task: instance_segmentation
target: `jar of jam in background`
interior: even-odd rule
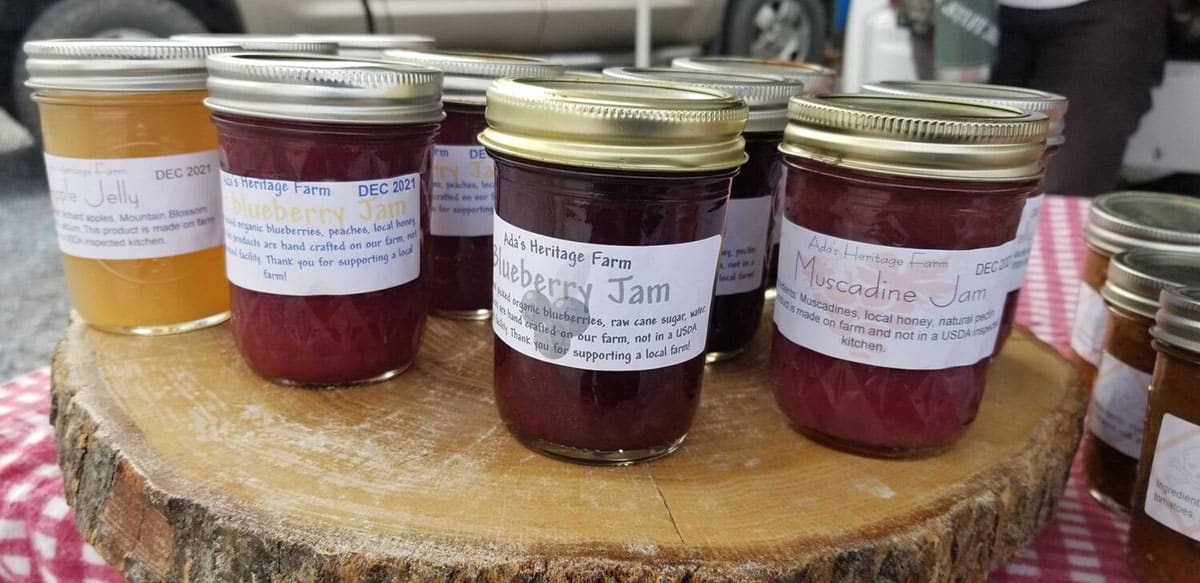
[[[220,323],[229,317],[229,298],[224,278],[216,131],[201,100],[206,96],[204,58],[210,54],[238,49],[227,44],[155,40],[51,40],[25,44],[31,86],[40,111],[46,169],[66,278],[75,312],[91,326],[111,332],[149,335],[182,332]]]
[[[228,276],[232,301],[234,338],[244,359],[258,373],[277,382],[307,385],[347,384],[388,378],[406,369],[415,357],[425,321],[425,304],[420,280],[429,171],[433,141],[441,118],[441,72],[427,67],[306,55],[239,53],[209,59],[211,98],[207,100],[218,128]]]
[[[803,94],[808,95],[829,93],[833,91],[837,80],[836,70],[819,64],[754,58],[750,57],[707,56],[703,57],[682,57],[672,60],[672,67],[692,70],[778,76],[791,81],[797,81],[803,84]],[[770,239],[770,249],[766,272],[766,295],[768,299],[773,298],[775,290],[779,249],[780,227],[782,223],[783,209],[782,204],[774,208]]]
[[[301,38],[294,35],[226,33],[187,33],[170,36],[171,40],[230,44],[246,51],[269,52],[283,52],[332,55],[337,53],[337,45],[332,42]]]
[[[494,389],[498,411],[512,434],[531,448],[564,458],[595,463],[622,464],[656,458],[674,451],[687,435],[699,400],[706,334],[732,177],[746,158],[741,133],[749,116],[746,105],[737,97],[709,89],[614,80],[528,78],[496,81],[488,90],[487,128],[479,138],[497,163],[494,269]]]
[[[1039,186],[1047,121],[1043,115],[955,100],[850,94],[792,98],[782,151],[788,172],[771,364],[777,402],[795,428],[821,442],[854,451],[885,456],[911,456],[934,453],[949,447],[967,430],[979,406],[1007,292],[1012,247],[1026,198]]]
[[[377,59],[384,59],[384,53],[389,50],[428,51],[434,50],[436,42],[434,38],[428,36],[413,34],[306,34],[294,35],[303,39],[334,43],[337,47],[338,56],[350,58]]]
[[[1039,112],[1047,116],[1049,124],[1045,157],[1048,161],[1065,141],[1064,133],[1065,127],[1064,117],[1068,107],[1068,98],[1057,94],[1026,88],[980,83],[933,81],[883,81],[863,85],[861,91],[865,93],[921,97],[944,97],[984,104],[1012,107],[1028,112]],[[1011,333],[1035,235],[1037,231],[1044,194],[1039,189],[1025,203],[1013,253],[1010,288],[1002,315],[1000,331],[994,353],[998,353]]]
[[[1083,445],[1083,464],[1092,496],[1109,508],[1124,512],[1129,507],[1141,446],[1148,395],[1156,356],[1150,333],[1159,304],[1160,293],[1165,288],[1200,285],[1200,253],[1182,253],[1138,249],[1119,253],[1111,258],[1106,281],[1101,291],[1108,313],[1108,330],[1093,393]]]
[[[1152,334],[1158,355],[1151,386],[1149,408],[1134,493],[1128,543],[1129,566],[1140,582],[1169,583],[1195,580],[1200,570],[1200,287],[1164,290]]]
[[[737,357],[745,350],[759,329],[764,302],[765,280],[765,265],[768,258],[770,224],[782,193],[782,166],[778,149],[787,121],[787,104],[790,97],[802,91],[802,83],[768,75],[751,76],[736,74],[661,68],[611,68],[604,71],[605,75],[622,79],[676,83],[717,89],[740,97],[747,103],[750,113],[744,135],[748,160],[734,179],[728,208],[706,349],[708,363]]]
[[[1105,282],[1110,256],[1125,250],[1143,248],[1165,251],[1200,252],[1200,199],[1154,192],[1126,191],[1106,194],[1095,198],[1090,207],[1083,235],[1087,248],[1072,326],[1070,359],[1078,366],[1088,389],[1092,388],[1099,365],[1107,330],[1106,310],[1100,291]]]
[[[430,180],[431,201],[427,201],[430,234],[426,247],[429,260],[423,275],[431,314],[460,319],[487,319],[492,311],[492,228],[494,209],[494,164],[476,137],[488,126],[484,115],[486,89],[494,79],[523,76],[556,76],[562,73],[561,65],[526,57],[466,53],[386,51],[385,59],[429,66],[444,71],[443,103],[446,114],[435,145]]]

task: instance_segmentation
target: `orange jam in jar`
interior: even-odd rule
[[[1155,327],[1151,331],[1158,354],[1151,383],[1149,406],[1131,509],[1132,513],[1127,550],[1130,569],[1140,582],[1169,583],[1195,580],[1200,572],[1200,389],[1200,287],[1167,289],[1162,294]]]
[[[1200,199],[1177,195],[1152,192],[1126,191],[1102,195],[1093,200],[1083,234],[1087,248],[1072,327],[1070,359],[1082,370],[1086,387],[1090,390],[1096,378],[1107,333],[1107,310],[1100,292],[1105,283],[1111,256],[1122,251],[1141,248],[1189,253],[1200,252]]]
[[[238,49],[230,44],[152,40],[57,40],[29,42],[25,45],[35,102],[39,104],[47,173],[67,282],[76,313],[90,325],[111,332],[149,335],[181,332],[220,323],[229,316],[229,300],[224,271],[216,132],[205,106],[205,56]]]

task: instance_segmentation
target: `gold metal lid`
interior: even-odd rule
[[[487,89],[495,79],[510,77],[553,77],[563,74],[563,65],[541,59],[521,56],[482,53],[393,50],[384,51],[384,59],[428,66],[441,70],[444,74],[443,101],[484,106]]]
[[[1041,174],[1047,124],[1046,115],[997,106],[987,106],[960,100],[857,94],[830,94],[821,96],[793,97],[789,105],[789,121],[780,150],[785,154],[814,160],[827,164],[872,173],[960,181],[1007,181],[1039,178]]]
[[[680,57],[672,60],[672,67],[684,69],[742,74],[774,75],[803,83],[805,94],[822,94],[832,92],[838,75],[834,69],[817,64],[791,61],[760,59],[745,57]]]
[[[1134,249],[1114,255],[1109,264],[1106,281],[1100,293],[1109,303],[1128,311],[1150,319],[1154,318],[1159,306],[1161,290],[1174,287],[1200,287],[1200,252],[1187,253],[1141,249]]]
[[[1110,255],[1127,249],[1144,248],[1166,251],[1200,252],[1200,199],[1174,194],[1140,191],[1120,191],[1096,197],[1089,208],[1088,219],[1083,231],[1085,241],[1093,248]]]
[[[436,123],[444,118],[441,100],[442,73],[435,69],[418,65],[362,59],[349,59],[331,56],[276,53],[235,53],[211,56],[208,61],[210,97],[204,102],[213,111],[261,118],[346,124],[385,124]]]
[[[27,56],[26,65],[30,75],[27,86],[36,89],[112,92],[163,92],[204,90],[207,76],[204,59],[209,55],[240,50],[237,46],[222,42],[204,42],[157,39],[59,39],[26,42],[23,48]]]
[[[634,81],[680,84],[714,89],[735,95],[743,99],[749,108],[749,120],[744,132],[782,132],[787,122],[787,105],[790,97],[802,92],[803,84],[796,80],[789,80],[773,75],[752,75],[669,68],[610,67],[604,70],[603,74],[608,77]]]
[[[333,55],[337,53],[337,45],[333,43],[301,38],[291,35],[224,33],[189,33],[173,35],[169,39],[174,40],[201,42],[215,42],[228,43],[247,51],[290,52]]]
[[[297,37],[312,40],[335,43],[338,48],[337,54],[344,57],[363,58],[381,58],[385,50],[393,49],[423,51],[433,50],[435,46],[435,39],[428,36],[413,34],[298,34]]]
[[[925,97],[941,97],[964,100],[978,103],[1011,107],[1028,112],[1041,112],[1049,119],[1048,146],[1058,146],[1065,142],[1063,134],[1065,127],[1063,119],[1068,107],[1068,99],[1062,95],[1026,88],[979,83],[932,81],[882,81],[863,85],[860,90],[864,93]]]
[[[1156,325],[1150,333],[1161,342],[1193,352],[1200,353],[1200,287],[1188,287],[1186,288],[1171,288],[1163,290],[1160,299],[1160,308],[1156,316]]]
[[[574,77],[499,79],[488,89],[486,115],[489,126],[478,138],[483,145],[496,152],[524,159],[571,166],[631,171],[690,172],[730,169],[746,162],[742,132],[748,117],[748,108],[740,98],[711,89],[674,85]]]

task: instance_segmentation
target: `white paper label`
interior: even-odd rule
[[[897,369],[932,370],[973,364],[992,354],[1006,295],[1012,254],[1011,244],[972,250],[937,250],[894,247],[852,241],[822,234],[784,220],[774,320],[783,334],[795,343],[835,358]]]
[[[681,363],[703,353],[721,239],[718,235],[690,243],[647,246],[625,246],[582,243],[544,236],[511,225],[496,215],[494,224],[493,327],[497,336],[510,347],[530,357],[556,364],[585,370],[622,371],[655,369]]]
[[[1014,244],[1012,268],[1010,270],[1011,278],[1010,291],[1021,289],[1024,280],[1035,237],[1038,229],[1041,208],[1044,201],[1044,194],[1026,199]]]
[[[298,296],[359,294],[398,286],[416,279],[420,271],[420,174],[413,174],[377,180],[337,182],[305,182],[245,177],[221,172],[224,213],[227,273],[231,282],[244,288],[267,293]]]
[[[1093,398],[1089,415],[1089,428],[1099,439],[1128,456],[1137,459],[1140,455],[1145,417],[1152,375],[1138,370],[1120,360],[1108,352],[1103,352],[1093,392]]]
[[[768,232],[772,209],[772,196],[744,199],[730,199],[721,251],[715,295],[728,295],[748,292],[757,289],[762,283],[764,263],[766,259]]]
[[[1163,416],[1155,450],[1144,506],[1145,513],[1167,527],[1195,541],[1200,541],[1200,426],[1168,413]]]
[[[110,159],[82,159],[45,155],[45,163],[61,252],[72,256],[94,259],[146,259],[179,255],[219,246],[222,242],[218,154],[215,149],[196,153],[138,158]]]
[[[1079,287],[1077,303],[1070,342],[1070,346],[1081,358],[1095,366],[1099,365],[1104,339],[1107,333],[1107,317],[1105,303],[1101,295],[1085,282],[1081,282]]]
[[[459,146],[435,145],[431,175],[431,190],[430,227],[432,235],[443,236],[470,237],[491,235],[494,210],[494,163],[482,146]]]

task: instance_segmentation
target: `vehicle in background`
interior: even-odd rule
[[[289,33],[417,33],[435,37],[439,48],[524,53],[633,54],[636,0],[0,0],[0,102],[27,123],[36,113],[22,85],[26,76],[19,48],[24,40],[75,37],[165,37],[175,34],[199,32]],[[793,60],[816,60],[822,56],[831,27],[830,15],[848,0],[651,0],[652,43],[656,48],[687,46],[723,53]],[[572,66],[587,66],[590,59],[570,59]],[[612,60],[597,60],[595,66],[615,64]],[[674,51],[665,58],[687,54]]]

